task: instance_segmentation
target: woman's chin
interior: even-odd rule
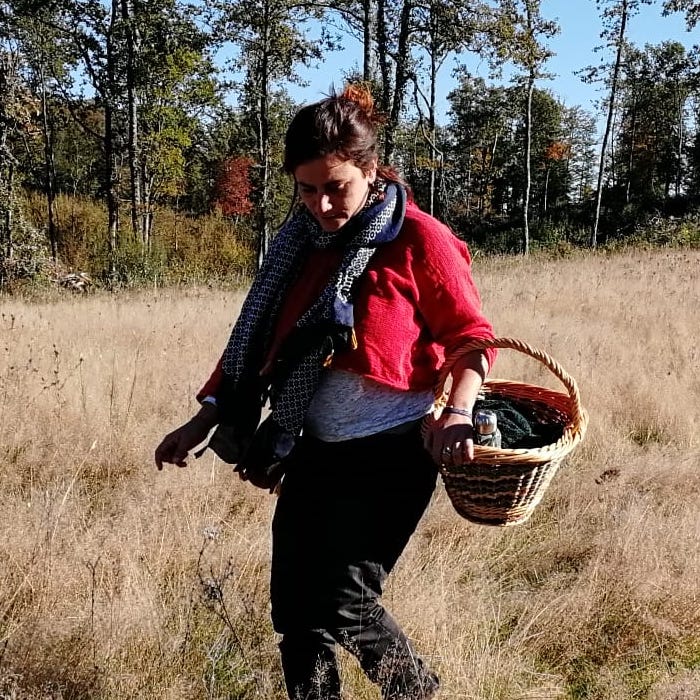
[[[347,224],[347,219],[343,217],[333,217],[331,218],[324,218],[318,219],[319,224],[325,232],[331,232],[339,230],[346,222]]]

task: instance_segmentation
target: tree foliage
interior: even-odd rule
[[[90,272],[113,282],[179,262],[183,252],[199,249],[168,228],[172,210],[205,227],[213,210],[218,226],[229,226],[230,241],[260,260],[291,203],[292,183],[281,171],[283,134],[296,107],[287,88],[299,80],[299,66],[320,66],[345,31],[361,40],[362,63],[328,78],[329,87],[350,76],[367,80],[386,119],[381,134],[383,155],[408,179],[421,206],[449,222],[461,236],[490,249],[527,251],[530,241],[579,241],[583,226],[595,232],[590,242],[627,235],[643,216],[656,212],[682,212],[700,205],[699,73],[696,52],[671,41],[640,47],[630,43],[628,27],[638,9],[651,0],[596,0],[602,27],[601,63],[581,70],[583,80],[601,82],[606,126],[601,145],[597,136],[597,116],[576,105],[564,105],[545,88],[555,22],[543,15],[539,0],[319,0],[311,4],[294,0],[219,0],[205,4],[171,0],[0,0],[0,238],[4,276],[25,249],[29,266],[52,255],[56,265],[90,264]],[[447,121],[439,123],[436,99],[437,78],[456,57],[469,55],[490,61],[491,78],[475,77],[464,66],[455,71]],[[663,12],[684,12],[689,28],[700,19],[698,2],[666,0]],[[25,210],[41,228],[31,236]],[[89,225],[75,217],[90,210]],[[75,203],[66,217],[66,201]]]
[[[213,198],[213,208],[225,216],[238,216],[250,213],[253,207],[250,197],[252,189],[250,179],[250,171],[253,161],[249,158],[244,156],[228,157],[221,163],[214,187]]]
[[[700,3],[696,0],[665,0],[664,5],[664,14],[669,14],[673,12],[684,12],[688,31],[694,29],[700,21]]]
[[[270,209],[274,202],[273,170],[275,153],[272,141],[281,141],[281,129],[276,129],[273,102],[284,81],[297,82],[295,70],[299,64],[308,65],[321,58],[323,45],[327,45],[328,39],[325,34],[315,41],[303,31],[304,25],[321,18],[324,10],[310,8],[296,0],[227,0],[215,6],[218,12],[217,24],[219,36],[234,42],[241,52],[232,64],[234,69],[243,74],[243,81],[239,88],[242,106],[249,128],[255,139],[255,159],[257,164],[255,177],[256,191],[255,201],[258,215],[258,265],[267,251],[272,233],[271,223],[273,219]]]

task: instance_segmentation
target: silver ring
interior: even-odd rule
[[[450,454],[452,453],[452,448],[449,446],[445,446],[442,451],[443,453]]]

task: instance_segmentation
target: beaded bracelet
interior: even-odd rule
[[[472,411],[462,408],[457,407],[452,405],[448,405],[443,408],[443,413],[450,414],[455,414],[463,416],[472,419]]]

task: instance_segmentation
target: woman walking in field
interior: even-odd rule
[[[448,228],[420,210],[394,169],[378,164],[377,118],[370,93],[353,84],[343,92],[301,109],[290,123],[285,142],[284,170],[293,176],[302,203],[276,237],[246,299],[219,365],[200,393],[201,410],[191,420],[165,437],[154,455],[159,469],[166,462],[185,466],[186,456],[218,425],[210,446],[248,478],[272,486],[284,470],[272,528],[271,604],[274,629],[281,634],[281,658],[288,694],[294,700],[338,700],[341,696],[334,646],[338,643],[353,653],[385,699],[421,700],[435,696],[439,681],[420,659],[400,627],[380,603],[383,585],[426,509],[436,483],[437,465],[473,459],[472,405],[495,355],[493,350],[473,352],[455,365],[449,405],[421,438],[421,422],[431,413],[437,372],[447,352],[474,338],[493,338],[492,327],[481,313],[479,295],[471,277],[469,252]],[[269,397],[272,414],[260,425],[260,408]]]

